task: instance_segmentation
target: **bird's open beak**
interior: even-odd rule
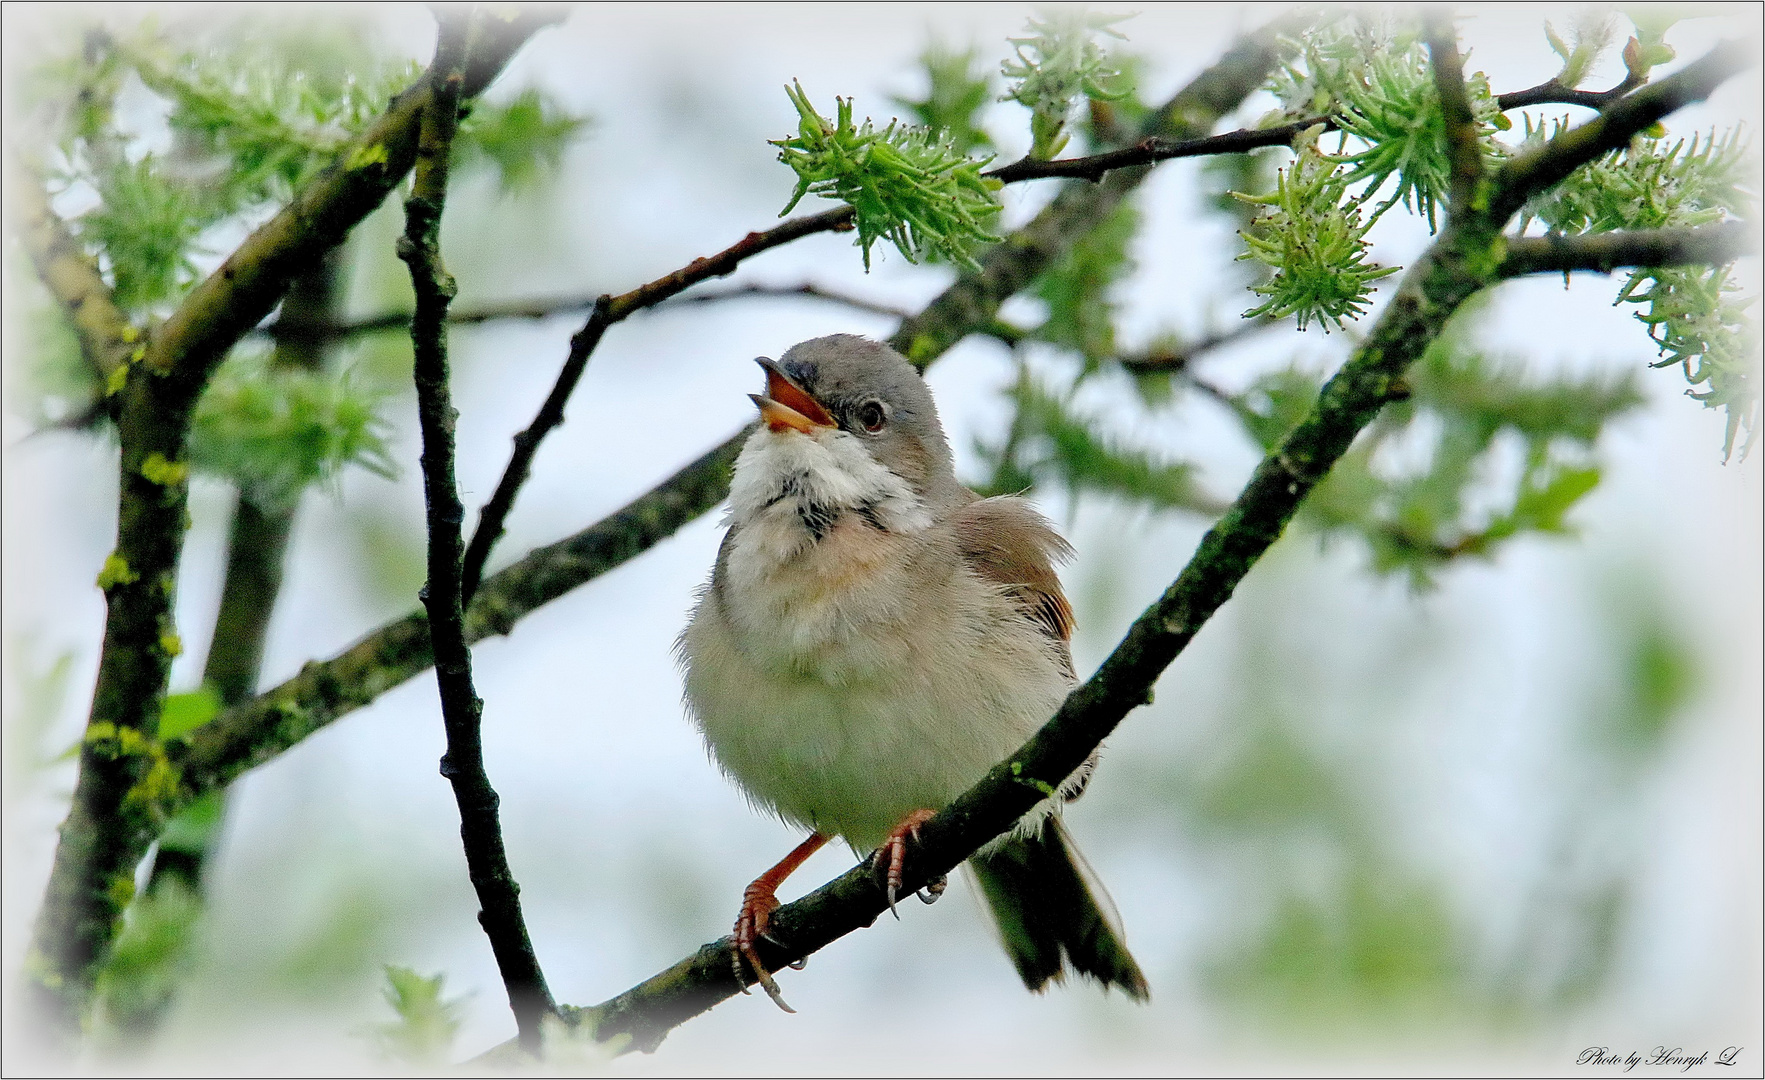
[[[766,395],[749,395],[760,410],[761,417],[772,432],[779,432],[792,429],[809,435],[819,428],[829,428],[837,426],[832,416],[773,360],[760,356],[756,361],[767,373],[768,386]]]

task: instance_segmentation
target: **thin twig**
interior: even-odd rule
[[[1582,271],[1609,273],[1617,269],[1690,265],[1721,265],[1758,251],[1755,232],[1746,222],[1734,221],[1704,226],[1614,232],[1581,236],[1551,235],[1508,239],[1505,256],[1496,273],[1506,279],[1531,274]]]
[[[1752,48],[1740,42],[1726,42],[1674,74],[1618,100],[1592,120],[1555,136],[1543,145],[1510,158],[1492,177],[1493,184],[1488,213],[1493,220],[1506,220],[1532,196],[1557,184],[1581,165],[1629,144],[1630,139],[1673,111],[1706,98],[1722,81],[1753,63]]]
[[[1043,160],[1026,157],[982,174],[1006,184],[1038,179],[1061,178],[1097,181],[1113,170],[1187,157],[1243,153],[1270,146],[1288,146],[1298,134],[1321,124],[1326,131],[1338,127],[1335,116],[1320,115],[1267,128],[1249,128],[1210,136],[1180,140],[1149,137],[1123,148],[1078,158]],[[1570,90],[1554,80],[1528,89],[1497,96],[1497,102],[1503,111],[1532,105],[1558,103],[1602,109],[1645,82],[1633,74],[1611,90],[1601,92]]]
[[[520,1044],[532,1054],[541,1050],[541,1018],[557,1014],[520,911],[519,890],[509,866],[498,817],[498,797],[484,768],[481,734],[482,705],[473,685],[470,650],[464,634],[461,571],[463,506],[458,496],[454,468],[454,421],[446,344],[446,311],[456,286],[442,264],[437,239],[446,196],[449,158],[457,125],[468,43],[478,20],[443,11],[431,93],[422,118],[412,192],[405,205],[407,227],[397,253],[409,266],[415,297],[411,334],[423,451],[421,458],[427,507],[428,579],[421,595],[427,613],[447,744],[440,771],[451,783],[461,815],[461,834],[469,871],[481,908],[478,919],[491,944],[517,1022]]]
[[[1600,92],[1579,90],[1563,86],[1556,78],[1524,90],[1497,95],[1496,100],[1499,108],[1504,111],[1525,107],[1548,104],[1566,104],[1601,110],[1631,91],[1645,84],[1647,79],[1632,71],[1616,86],[1609,90]]]
[[[1289,146],[1297,135],[1319,124],[1334,128],[1333,118],[1318,116],[1264,129],[1244,129],[1218,135],[1185,139],[1146,137],[1129,147],[1080,158],[1041,160],[1026,157],[1005,166],[985,172],[983,176],[1008,184],[1035,179],[1059,178],[1080,179],[1095,182],[1111,171],[1187,157],[1242,153],[1269,146]]]
[[[658,303],[655,307],[671,307],[742,299],[807,298],[839,304],[863,311],[903,318],[910,314],[903,309],[810,283],[791,286],[754,283],[712,291],[689,292]],[[451,326],[474,325],[503,320],[535,320],[592,310],[599,297],[574,296],[551,299],[536,299],[489,304],[462,310],[450,310],[447,321]],[[409,330],[411,315],[406,311],[384,313],[324,327],[288,325],[279,316],[253,331],[277,341],[322,337],[326,340],[357,337],[369,333]]]
[[[780,286],[752,283],[722,289],[690,292],[659,303],[657,307],[670,307],[719,302],[736,299],[808,298],[838,304],[865,312],[904,319],[912,314],[905,309],[809,283],[792,286]]]

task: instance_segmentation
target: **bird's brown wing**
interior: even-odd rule
[[[1068,645],[1073,627],[1073,614],[1052,566],[1072,555],[1072,548],[1027,501],[1009,496],[978,500],[956,512],[954,523],[959,546],[967,565],[985,579],[1005,587],[1031,620],[1058,645],[1058,653],[1069,677],[1074,676]]]

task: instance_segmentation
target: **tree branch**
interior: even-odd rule
[[[1449,208],[1454,215],[1474,212],[1476,190],[1483,177],[1482,156],[1476,126],[1465,85],[1461,58],[1457,46],[1456,29],[1451,10],[1431,5],[1422,12],[1435,86],[1440,100],[1450,163]]]
[[[1579,90],[1564,86],[1554,77],[1546,82],[1524,90],[1497,95],[1497,106],[1504,111],[1543,104],[1569,104],[1599,110],[1646,83],[1646,77],[1630,71],[1622,82],[1608,91],[1599,92]]]
[[[708,290],[677,296],[656,306],[671,307],[747,298],[808,298],[839,304],[861,311],[903,319],[910,317],[911,313],[907,310],[862,297],[829,289],[812,283],[784,286],[751,283],[718,290]]]
[[[859,310],[905,319],[907,311],[858,296],[836,291],[809,282],[793,286],[753,283],[716,291],[689,292],[658,303],[655,307],[670,307],[748,298],[807,298],[840,304]],[[576,296],[495,303],[463,310],[450,309],[447,322],[453,326],[480,324],[493,321],[522,319],[535,320],[592,309],[599,297]],[[279,317],[253,331],[277,341],[310,339],[316,335],[328,340],[355,337],[365,334],[390,331],[408,331],[411,319],[410,312],[389,312],[327,327],[292,326]]]
[[[1329,117],[1319,116],[1265,129],[1245,129],[1213,136],[1181,139],[1151,136],[1143,138],[1129,147],[1079,158],[1048,160],[1025,157],[1008,165],[987,171],[981,175],[1008,184],[1035,179],[1058,178],[1079,179],[1095,182],[1112,170],[1153,164],[1178,158],[1239,153],[1270,146],[1289,146],[1295,136],[1320,123],[1332,129],[1335,122]]]
[[[1734,221],[1705,226],[1628,231],[1576,236],[1551,235],[1510,239],[1496,275],[1506,279],[1530,274],[1581,271],[1609,273],[1616,269],[1686,265],[1721,265],[1758,251],[1755,230],[1746,222]]]
[[[189,472],[183,449],[194,401],[226,351],[269,312],[297,275],[307,270],[383,199],[415,158],[418,117],[430,94],[426,82],[396,98],[389,111],[195,289],[152,337],[141,360],[126,364],[116,420],[121,447],[117,544],[98,579],[108,604],[103,646],[72,804],[64,824],[26,964],[46,1024],[67,1037],[77,1036],[97,971],[114,937],[118,915],[132,894],[133,871],[168,814],[187,801],[166,749],[156,738],[159,708],[172,658],[181,648],[173,621],[177,563],[182,549]],[[501,25],[467,73],[462,92],[479,91],[546,17],[523,16]]]
[[[421,113],[430,98],[430,83],[425,77],[394,99],[387,113],[343,149],[332,164],[235,250],[214,273],[197,286],[159,330],[145,360],[150,369],[163,377],[174,399],[194,398],[231,347],[270,313],[293,279],[321,253],[338,245],[361,219],[379,205],[415,162]],[[482,91],[532,33],[563,16],[562,10],[544,7],[524,10],[509,22],[495,19],[466,73],[460,90],[466,100]]]
[[[1671,76],[1618,100],[1593,119],[1556,136],[1542,146],[1509,159],[1494,175],[1489,211],[1493,220],[1505,221],[1531,197],[1555,185],[1580,166],[1627,145],[1633,137],[1677,109],[1706,98],[1718,85],[1753,62],[1751,49],[1740,42],[1726,42]]]
[[[1048,160],[1026,157],[982,174],[1007,184],[1037,179],[1060,178],[1098,181],[1111,170],[1153,164],[1178,158],[1240,153],[1271,146],[1288,146],[1298,134],[1318,125],[1332,131],[1338,126],[1332,116],[1317,116],[1267,128],[1248,128],[1217,135],[1185,139],[1146,137],[1127,147],[1078,158]],[[1538,86],[1497,96],[1498,105],[1503,111],[1540,104],[1572,104],[1600,110],[1647,82],[1633,73],[1611,90],[1600,92],[1567,89],[1554,79]],[[1462,96],[1462,62],[1458,68]],[[1453,56],[1458,56],[1454,41]]]
[[[469,43],[480,21],[444,12],[431,80],[432,91],[422,117],[412,192],[405,205],[406,229],[397,254],[409,266],[415,297],[411,334],[423,451],[421,459],[427,508],[428,580],[420,595],[427,613],[447,744],[440,771],[451,783],[461,815],[461,834],[470,876],[480,903],[479,922],[489,939],[516,1018],[521,1046],[536,1054],[541,1044],[540,1019],[557,1013],[526,928],[500,829],[497,795],[484,768],[481,734],[482,704],[473,685],[470,651],[464,634],[461,569],[463,508],[456,486],[454,428],[457,412],[452,406],[446,340],[446,312],[456,287],[441,261],[438,238]]]
[[[113,372],[128,363],[142,336],[119,307],[94,262],[53,209],[41,184],[35,177],[18,176],[15,185],[23,218],[22,241],[39,276],[60,307],[74,331],[103,403],[103,389]]]
[[[236,705],[254,695],[269,627],[282,582],[286,549],[292,532],[296,506],[258,507],[242,489],[233,510],[222,591],[201,681],[214,692],[223,708]],[[215,793],[217,807],[194,807],[179,816],[169,831],[178,833],[178,843],[169,843],[164,835],[153,857],[144,895],[164,899],[169,888],[199,902],[205,900],[207,874],[223,829],[226,807],[225,793]],[[322,328],[334,318],[338,296],[339,251],[334,249],[318,266],[294,281],[282,305],[283,317],[295,326]],[[104,1002],[110,1022],[135,1039],[146,1039],[158,1028],[178,989],[175,978],[154,979],[150,992]],[[316,333],[277,341],[271,363],[273,370],[322,371],[325,337]],[[179,975],[191,939],[188,930],[171,944],[164,968]]]

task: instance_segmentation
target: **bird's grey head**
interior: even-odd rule
[[[833,335],[803,342],[786,351],[774,366],[826,412],[823,418],[855,437],[873,459],[906,482],[929,507],[962,501],[963,490],[955,479],[950,451],[930,392],[918,370],[889,346],[852,335]],[[769,389],[790,392],[770,376]]]

